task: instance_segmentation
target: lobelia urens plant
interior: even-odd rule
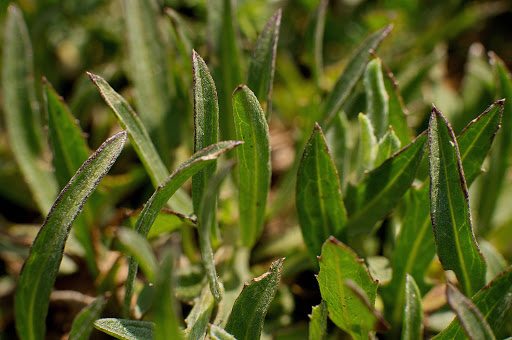
[[[173,19],[177,45],[192,74],[193,132],[193,154],[171,173],[168,169],[187,133],[176,97],[188,92],[169,73],[165,41],[157,23],[158,13],[150,0],[124,0],[124,15],[130,70],[138,112],[99,75],[87,73],[123,129],[105,142],[91,155],[83,133],[65,103],[45,78],[43,82],[43,99],[51,151],[46,150],[35,91],[31,43],[21,12],[15,4],[9,6],[5,28],[2,79],[5,126],[15,159],[42,216],[48,214],[33,243],[19,276],[14,301],[14,315],[18,337],[24,340],[44,339],[47,334],[47,313],[69,236],[82,248],[81,256],[94,281],[98,296],[77,315],[69,332],[70,339],[88,339],[94,328],[119,339],[231,339],[290,338],[417,339],[434,334],[436,339],[491,339],[510,335],[510,310],[512,306],[512,269],[493,245],[487,241],[501,186],[505,183],[512,132],[511,110],[503,98],[512,97],[512,80],[504,62],[491,52],[490,59],[497,100],[456,135],[447,117],[433,105],[426,131],[413,133],[396,79],[375,51],[393,28],[387,25],[366,38],[352,54],[331,90],[325,94],[319,84],[323,73],[321,39],[328,1],[320,1],[315,28],[314,64],[317,96],[312,101],[315,112],[305,118],[295,162],[280,184],[271,207],[268,203],[272,172],[269,122],[271,118],[273,85],[282,12],[278,9],[262,30],[252,54],[246,77],[242,75],[231,1],[210,1],[213,53],[219,59],[211,71],[196,50],[188,50],[172,9],[166,13]],[[115,211],[124,193],[139,185],[146,175],[154,190],[143,206],[117,222],[113,232],[98,229],[100,212]],[[311,310],[309,321],[294,325],[293,281],[301,272],[316,277],[320,301]],[[296,226],[284,232],[284,236],[260,244],[264,227],[295,194]],[[128,141],[144,170],[107,176]],[[483,225],[474,231],[468,189],[481,173],[487,158],[488,175],[482,178],[481,189],[492,197],[480,194],[478,221]],[[108,252],[119,256],[107,269],[102,263]],[[53,155],[53,171],[43,162],[48,152]],[[115,278],[123,275],[122,290],[115,286]],[[190,191],[182,187],[191,178]],[[442,322],[431,321],[443,313]],[[361,103],[365,113],[356,112]],[[106,313],[107,304],[116,305]]]

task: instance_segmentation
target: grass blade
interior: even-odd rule
[[[237,339],[256,340],[260,339],[261,332],[263,328],[264,319],[269,306],[275,295],[280,281],[280,276],[284,259],[282,258],[273,262],[269,271],[259,277],[252,280],[250,284],[245,284],[243,289],[236,301],[230,315],[225,328],[227,332],[231,334]]]
[[[95,320],[99,318],[106,304],[107,300],[108,299],[104,296],[95,299],[92,303],[87,306],[78,314],[73,323],[69,336],[69,340],[88,340],[90,334],[94,328],[93,324]]]
[[[347,64],[342,74],[337,81],[333,89],[330,93],[326,100],[326,104],[323,117],[329,122],[336,113],[337,113],[344,103],[363,74],[364,71],[369,60],[370,50],[376,50],[384,38],[388,35],[393,26],[389,25],[370,35],[357,49],[353,54]]]
[[[427,137],[426,133],[422,133],[412,142],[394,155],[377,168],[366,174],[365,178],[355,189],[354,194],[345,196],[345,204],[349,218],[347,226],[347,232],[352,235],[371,231],[377,221],[390,212],[399,200],[411,185],[414,179],[416,171],[424,154],[424,149]]]
[[[511,314],[512,302],[512,267],[509,267],[478,292],[471,300],[474,305],[478,308],[494,333],[498,334],[501,328],[509,322]],[[453,339],[460,340],[467,339],[466,333],[460,323],[459,319],[455,318],[449,326],[434,338],[435,340]]]
[[[113,164],[120,153],[126,140],[126,132],[123,131],[106,141],[83,165],[62,191],[53,206],[48,216],[40,230],[32,246],[30,254],[25,263],[21,272],[15,298],[15,307],[16,325],[20,338],[24,340],[33,339],[44,339],[45,329],[45,320],[48,308],[50,294],[55,281],[65,245],[72,223],[81,210],[89,195]]]
[[[167,249],[164,253],[164,259],[162,264],[158,270],[156,277],[155,288],[153,299],[153,318],[155,323],[154,336],[155,340],[182,339],[181,332],[174,308],[173,275],[173,267],[174,257],[171,249]]]
[[[312,255],[316,264],[316,257],[321,254],[322,246],[331,234],[339,238],[343,238],[343,230],[347,220],[345,208],[343,203],[339,181],[336,170],[330,155],[320,126],[316,124],[312,134],[305,147],[298,169],[296,191],[296,206],[303,237],[311,256]]]
[[[472,301],[459,292],[452,284],[448,283],[446,293],[448,303],[455,312],[466,333],[470,339],[492,340],[496,339],[489,325],[485,320],[482,314]]]
[[[169,176],[169,172],[163,162],[155,148],[144,125],[125,99],[112,89],[108,83],[100,76],[89,73],[88,74],[92,81],[98,88],[105,101],[113,110],[122,128],[127,130],[130,139],[155,188],[164,181]],[[169,207],[172,209],[188,215],[192,212],[192,203],[186,193],[181,190],[169,201]]]
[[[386,91],[382,71],[382,65],[379,59],[374,59],[368,63],[364,72],[363,80],[366,96],[366,112],[373,125],[377,139],[381,139],[388,129],[389,104],[388,106],[389,97]]]
[[[310,316],[309,333],[308,340],[321,340],[326,339],[327,335],[327,318],[328,314],[327,305],[323,299],[320,304],[312,308],[312,312]]]
[[[239,192],[240,225],[243,245],[249,247],[253,246],[263,229],[264,217],[271,176],[269,129],[262,109],[256,97],[246,85],[240,85],[233,94],[233,108],[237,139],[244,141],[244,145],[238,148]]]
[[[57,183],[48,166],[45,166],[41,156],[44,151],[41,120],[35,91],[33,61],[33,53],[28,31],[20,10],[16,5],[11,4],[8,8],[4,34],[2,80],[3,103],[7,133],[13,154],[28,185],[41,214],[45,216],[52,206],[58,191]]]
[[[109,318],[98,319],[94,324],[95,328],[118,339],[125,340],[152,340],[154,332],[154,323],[146,321],[132,320]]]
[[[322,298],[326,302],[330,318],[336,325],[356,339],[362,339],[369,336],[367,332],[378,328],[378,320],[374,312],[373,308],[377,294],[378,282],[373,280],[364,262],[348,247],[331,236],[322,249],[322,254],[320,258],[320,271],[317,277]],[[350,286],[346,284],[347,279],[352,281],[357,287],[361,289],[367,300],[370,306],[367,306]]]
[[[249,66],[247,86],[252,89],[266,112],[267,118],[271,115],[271,98],[275,66],[277,46],[282,13],[280,8],[269,20],[260,35]]]
[[[436,243],[438,256],[445,270],[453,270],[467,295],[471,296],[485,285],[485,274],[486,268],[485,261],[478,247],[471,225],[467,188],[457,142],[452,129],[444,116],[437,108],[433,107],[429,128],[429,142],[430,202],[431,217]]]
[[[135,95],[138,111],[144,124],[156,138],[156,143],[158,147],[178,145],[180,138],[180,116],[170,108],[171,98],[170,94],[172,90],[168,83],[170,78],[168,74],[169,67],[163,41],[157,23],[156,2],[149,0],[124,0],[123,5],[126,34],[130,68],[129,74],[132,78],[135,91]],[[171,128],[173,132],[167,131]]]
[[[413,277],[408,274],[407,273],[405,285],[405,308],[403,318],[402,335],[401,340],[408,340],[423,339],[423,327],[422,323],[423,317],[421,294],[418,287],[415,282]]]
[[[215,84],[206,64],[196,51],[192,51],[192,57],[194,80],[194,125],[195,129],[194,142],[194,153],[218,142],[219,134],[219,109],[217,101],[217,94]],[[214,174],[216,167],[216,161],[199,172],[192,177],[192,195],[194,208],[197,215],[200,211],[199,207],[208,179]]]
[[[208,147],[196,153],[171,174],[157,189],[153,194],[144,207],[137,221],[134,229],[145,237],[147,236],[155,220],[165,204],[182,185],[189,178],[207,165],[212,163],[222,154],[243,143],[242,142],[230,141],[224,141]],[[127,316],[129,312],[131,297],[133,293],[133,287],[138,266],[137,262],[132,259],[130,262],[125,294],[124,305],[124,314]]]
[[[482,194],[486,197],[480,200],[478,210],[479,232],[485,234],[491,227],[491,219],[494,214],[496,203],[504,183],[507,170],[509,166],[509,158],[502,155],[509,155],[512,147],[512,106],[509,102],[504,109],[504,114],[501,126],[501,132],[498,136],[494,147],[491,153],[489,169],[483,180],[482,187],[484,191]],[[493,67],[498,91],[497,96],[500,98],[512,99],[512,78],[508,69],[503,61],[492,52],[490,61]]]

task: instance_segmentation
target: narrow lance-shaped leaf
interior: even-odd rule
[[[240,225],[243,245],[249,247],[253,245],[262,232],[266,205],[270,182],[271,171],[270,164],[270,152],[269,129],[262,109],[256,97],[246,85],[240,85],[233,94],[233,110],[237,139],[244,141],[244,145],[238,148],[239,192]]]
[[[427,134],[423,133],[412,142],[394,155],[377,168],[366,174],[364,179],[355,189],[353,195],[345,195],[345,204],[347,209],[348,217],[347,232],[352,235],[371,231],[376,222],[390,212],[410,186],[414,179],[416,171],[424,154],[424,148],[426,144]]]
[[[128,228],[119,228],[116,233],[117,248],[138,262],[144,272],[146,277],[150,282],[154,282],[158,271],[159,271],[158,265],[150,244],[144,237],[132,229]]]
[[[433,107],[429,128],[429,148],[430,196],[430,207],[432,223],[436,242],[438,256],[445,270],[453,270],[467,295],[471,296],[484,286],[486,266],[484,258],[479,249],[472,229],[467,188],[458,147],[453,131],[445,117],[437,108]]]
[[[83,165],[62,191],[53,206],[48,216],[40,230],[32,246],[29,256],[25,262],[19,278],[15,299],[15,317],[18,334],[22,340],[37,339],[43,339],[45,334],[45,320],[49,304],[49,298],[61,262],[65,244],[73,221],[80,212],[89,195],[116,160],[122,149],[126,140],[126,132],[123,131],[106,141]]]
[[[379,141],[375,161],[375,166],[379,166],[387,159],[400,149],[400,141],[395,133],[393,128],[390,126],[388,130],[384,136]]]
[[[374,59],[368,63],[365,70],[363,80],[366,96],[366,112],[371,121],[374,128],[376,137],[379,139],[385,134],[388,127],[389,106],[388,105],[389,97],[386,91],[382,71],[382,66],[379,59]]]
[[[185,332],[187,339],[192,340],[199,340],[204,339],[215,303],[209,287],[204,287],[199,297],[195,299],[194,306],[187,317],[185,321],[187,325]]]
[[[402,333],[401,340],[408,340],[423,339],[423,327],[422,323],[423,317],[421,294],[417,285],[413,277],[407,274],[405,284],[405,306],[403,318]]]
[[[499,334],[501,328],[510,322],[512,303],[512,266],[508,268],[482,289],[471,299],[472,303],[478,308],[494,333]],[[468,338],[458,318],[455,318],[448,327],[433,339],[440,340],[448,339],[455,340],[463,340]]]
[[[162,208],[172,195],[182,186],[185,181],[198,171],[214,161],[223,153],[243,143],[242,142],[232,141],[224,141],[210,146],[196,153],[171,174],[157,189],[153,194],[144,207],[137,221],[134,229],[139,233],[146,236]],[[127,316],[129,312],[131,297],[133,293],[133,286],[138,266],[137,262],[132,259],[130,262],[125,294],[124,305],[124,314]]]
[[[89,150],[84,136],[77,122],[62,99],[55,91],[47,80],[43,77],[43,94],[48,122],[49,137],[53,153],[53,162],[56,178],[60,188],[62,188],[67,184],[69,180],[86,160],[89,156]],[[96,276],[98,272],[96,265],[95,254],[92,238],[89,228],[92,223],[92,216],[88,208],[84,207],[84,213],[75,220],[75,224],[74,233],[86,253],[85,259],[91,273]],[[95,198],[93,194],[91,201]]]
[[[211,324],[209,328],[209,333],[210,337],[214,340],[237,340],[236,338],[218,326]]]
[[[328,312],[326,303],[323,299],[320,304],[312,308],[312,312],[310,316],[309,333],[308,340],[321,340],[326,339],[327,335],[327,320]]]
[[[135,320],[131,320],[112,318],[105,318],[97,320],[94,324],[95,328],[118,339],[125,340],[153,340],[154,328],[154,323],[152,322]]]
[[[125,99],[112,89],[108,83],[100,76],[89,73],[88,74],[92,81],[98,88],[105,101],[112,109],[116,116],[121,127],[127,130],[129,138],[132,143],[154,186],[157,187],[169,176],[169,172],[163,162],[155,148],[144,125]],[[189,215],[192,211],[192,205],[189,198],[184,191],[179,190],[169,203],[170,208]]]
[[[377,140],[375,136],[374,129],[371,120],[367,116],[362,113],[360,113],[358,117],[359,119],[359,127],[360,134],[358,152],[358,165],[357,170],[359,175],[362,176],[364,171],[372,169],[373,167],[376,154],[376,150]]]
[[[273,262],[269,271],[259,277],[252,280],[250,284],[245,284],[243,289],[236,301],[230,315],[225,328],[227,332],[233,335],[236,339],[255,340],[260,339],[261,332],[263,328],[264,321],[268,308],[276,293],[280,280],[280,276],[284,259],[282,258]]]
[[[356,339],[367,339],[369,331],[380,329],[381,323],[374,310],[378,282],[373,280],[363,260],[359,259],[353,251],[342,243],[331,237],[323,246],[320,261],[320,271],[317,277],[322,298],[326,302],[330,318],[336,325]],[[346,285],[348,280],[352,281],[362,292],[369,305],[364,302],[350,284]]]
[[[41,214],[45,216],[49,211],[58,192],[56,180],[50,170],[50,166],[46,166],[42,160],[42,154],[45,150],[42,135],[41,119],[35,92],[33,61],[33,52],[28,31],[20,10],[16,5],[12,4],[8,7],[4,33],[2,80],[3,103],[7,133],[14,156],[27,183]]]
[[[260,35],[249,66],[248,77],[247,84],[249,88],[253,90],[260,103],[267,103],[262,106],[266,108],[267,119],[271,113],[271,98],[275,66],[277,46],[282,13],[280,8],[269,20]]]
[[[322,75],[323,71],[323,44],[325,28],[325,24],[327,9],[329,2],[328,0],[321,0],[317,8],[314,29],[314,35],[312,39],[313,46],[312,51],[313,49],[313,68],[313,75],[317,86],[320,87],[320,79]]]
[[[425,291],[427,287],[424,278],[426,271],[436,252],[434,236],[431,230],[431,222],[429,208],[429,183],[427,182],[419,189],[410,190],[407,212],[404,218],[403,225],[397,239],[392,262],[393,272],[393,280],[381,289],[389,320],[393,325],[397,325],[401,322],[402,304],[398,301],[403,299],[405,283],[407,272],[413,276],[421,291]],[[481,172],[481,167],[496,133],[499,128],[503,106],[503,101],[498,101],[492,105],[483,113],[463,130],[458,138],[458,143],[461,155],[461,159],[468,187]]]
[[[149,0],[123,0],[123,7],[130,68],[129,74],[133,81],[138,111],[144,123],[150,131],[154,131],[158,146],[177,146],[180,139],[180,116],[170,108],[170,94],[172,90],[169,86],[169,78],[168,74],[169,66],[167,60],[165,48],[157,23],[156,2]],[[172,134],[167,130],[173,127]],[[172,138],[168,145],[167,138]],[[172,125],[167,125],[166,122],[172,122]]]
[[[158,271],[156,277],[153,300],[153,319],[155,323],[154,336],[154,340],[182,339],[181,332],[174,308],[173,277],[174,258],[171,248],[165,249],[163,262]]]
[[[494,214],[497,200],[501,191],[510,162],[509,158],[503,155],[509,155],[512,147],[512,103],[507,103],[504,108],[505,112],[501,125],[501,131],[497,138],[496,144],[491,153],[489,169],[483,179],[482,187],[483,193],[479,196],[486,197],[480,200],[478,210],[479,223],[478,233],[485,234],[491,227],[491,219]],[[512,100],[512,79],[510,73],[505,64],[500,58],[493,53],[490,53],[490,60],[494,71],[498,98],[507,98],[507,100]]]
[[[348,121],[345,114],[340,112],[331,120],[330,125],[326,127],[325,137],[327,145],[337,170],[340,183],[342,188],[348,176],[347,175],[349,168],[350,162],[348,161],[349,149],[348,143],[349,139],[349,132]]]
[[[107,296],[102,296],[97,298],[90,304],[85,307],[77,316],[74,320],[72,326],[69,336],[69,340],[88,340],[90,334],[94,328],[93,324],[100,316],[106,304],[107,300]]]
[[[369,60],[370,50],[376,50],[384,38],[388,35],[392,28],[392,25],[388,25],[368,37],[358,48],[353,54],[347,64],[342,74],[336,83],[333,89],[326,100],[326,105],[324,109],[324,118],[328,121],[335,115],[345,102],[362,75]]]
[[[314,259],[321,254],[322,246],[331,235],[342,239],[347,217],[341,194],[340,185],[335,167],[330,155],[320,126],[316,124],[312,134],[305,147],[301,161],[298,169],[296,191],[296,206],[303,237],[310,253]]]
[[[217,100],[217,94],[214,81],[209,72],[207,65],[195,50],[192,53],[192,58],[194,81],[194,153],[206,147],[218,142],[219,132],[219,110]],[[212,176],[216,168],[216,162],[213,162],[192,177],[192,195],[194,207],[194,211],[198,214],[200,210],[199,207],[208,179]]]
[[[482,314],[472,301],[459,292],[452,284],[448,283],[447,286],[446,293],[447,301],[451,308],[454,310],[466,333],[470,339],[474,339],[491,340],[496,339],[489,325]]]

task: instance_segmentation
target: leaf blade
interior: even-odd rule
[[[423,334],[422,324],[423,316],[421,294],[417,285],[415,282],[413,277],[408,274],[407,273],[405,285],[405,309],[403,317],[402,336],[402,340],[408,340],[421,339]]]
[[[94,328],[93,324],[95,320],[99,318],[107,302],[107,298],[104,296],[102,296],[97,298],[90,304],[80,311],[80,312],[74,320],[72,326],[69,336],[69,340],[88,340],[90,334]]]
[[[15,305],[16,325],[19,334],[22,339],[43,339],[45,330],[45,319],[48,308],[50,293],[55,280],[62,257],[64,246],[72,224],[90,194],[113,164],[123,147],[126,140],[126,132],[123,131],[107,140],[83,165],[62,191],[49,214],[33,244],[31,252],[24,265],[20,275],[18,287],[15,297]]]
[[[152,340],[154,331],[154,323],[146,321],[132,320],[109,318],[103,318],[98,320],[94,324],[95,328],[118,339],[127,340]]]

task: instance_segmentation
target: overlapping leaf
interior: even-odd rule
[[[413,277],[407,274],[405,284],[405,306],[403,318],[402,333],[402,340],[413,340],[422,338],[423,330],[422,319],[423,321],[423,314],[421,296],[419,289],[415,282]]]
[[[88,305],[78,314],[73,323],[69,336],[69,340],[88,340],[89,336],[93,329],[93,324],[100,316],[107,302],[107,299],[104,295],[95,299],[92,303]]]
[[[152,340],[154,332],[154,323],[146,321],[132,320],[112,318],[104,318],[98,320],[94,323],[94,327],[118,339],[125,340]]]
[[[61,262],[65,244],[73,221],[80,212],[89,195],[116,160],[122,149],[126,140],[126,132],[121,132],[105,142],[83,165],[62,191],[39,232],[32,246],[30,254],[25,263],[20,276],[15,298],[15,305],[16,325],[20,338],[24,340],[43,339],[45,334],[45,320],[48,308],[50,295]]]
[[[388,106],[389,97],[386,91],[382,71],[382,65],[379,59],[374,59],[368,63],[364,73],[363,80],[366,96],[366,112],[373,125],[375,134],[378,139],[382,138],[388,128],[389,104]]]
[[[327,320],[328,312],[326,303],[322,300],[320,304],[312,308],[312,312],[310,316],[309,333],[308,340],[322,340],[326,338],[327,334]]]

